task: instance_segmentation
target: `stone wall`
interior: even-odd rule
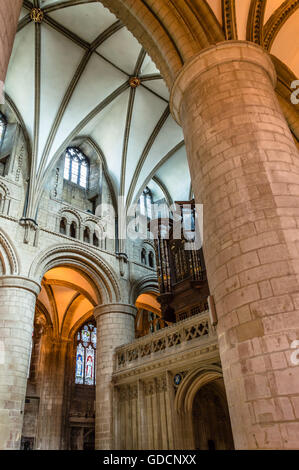
[[[193,432],[193,407],[194,395],[190,399],[186,398],[187,391],[193,389],[196,393],[204,383],[211,381],[222,376],[216,334],[209,321],[208,311],[143,337],[127,345],[116,349],[113,378],[114,388],[113,400],[114,406],[114,449],[162,449],[166,450],[179,449],[195,449],[195,436]]]

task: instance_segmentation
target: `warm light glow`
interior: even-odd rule
[[[91,316],[94,306],[98,304],[95,290],[91,283],[84,274],[70,267],[58,267],[50,270],[45,274],[41,291],[39,295],[38,299],[44,306],[49,313],[54,327],[58,330],[57,333],[61,333],[65,336],[67,336],[75,324],[89,312]]]
[[[145,293],[140,295],[137,299],[135,304],[138,309],[144,309],[150,311],[159,315],[161,315],[161,307],[159,303],[156,299],[157,295],[154,293]]]
[[[75,285],[89,293],[96,304],[97,302],[97,297],[94,289],[90,281],[80,272],[72,268],[66,267],[58,267],[50,270],[44,275],[45,279],[51,280],[55,280],[66,281]]]

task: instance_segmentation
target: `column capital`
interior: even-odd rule
[[[109,304],[105,304],[97,306],[94,309],[94,315],[96,319],[101,316],[106,314],[110,314],[119,313],[133,316],[135,319],[135,317],[137,313],[137,308],[134,306],[130,304],[120,303],[113,303]]]
[[[40,284],[37,282],[33,280],[26,277],[18,276],[13,276],[7,275],[9,276],[1,276],[0,279],[0,289],[1,287],[8,288],[17,288],[26,290],[32,293],[37,296],[39,295],[41,288]]]
[[[268,53],[260,46],[251,42],[235,40],[236,41],[224,41],[208,47],[204,49],[187,61],[176,78],[171,91],[170,102],[170,106],[171,112],[175,120],[180,124],[180,111],[183,98],[185,91],[193,84],[194,80],[204,73],[222,64],[237,62],[241,62],[254,64],[262,68],[268,76],[274,88],[276,85],[276,73],[274,65]]]

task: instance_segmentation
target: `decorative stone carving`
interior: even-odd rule
[[[23,240],[24,244],[29,244],[31,241],[35,248],[38,244],[39,228],[37,222],[32,219],[26,218],[22,218],[19,223],[23,228],[24,226],[24,238]]]
[[[130,87],[132,88],[136,88],[141,85],[141,80],[137,77],[131,77],[129,80]]]
[[[42,23],[44,16],[43,10],[42,10],[39,8],[33,8],[30,13],[30,19],[36,23]]]
[[[167,386],[166,377],[164,374],[163,376],[159,377],[156,378],[156,391],[159,393],[163,392],[167,390]]]
[[[57,191],[59,180],[59,172],[60,172],[59,168],[56,168],[55,178],[55,182],[54,186],[53,195],[55,197],[57,197]]]
[[[155,393],[156,389],[155,382],[154,380],[152,380],[145,382],[145,384],[144,391],[146,396],[153,395]]]
[[[264,27],[264,41],[263,45],[266,50],[270,50],[274,40],[279,31],[285,22],[294,12],[299,6],[299,0],[295,0],[287,2],[283,2],[281,6],[279,7],[269,19]]]
[[[235,0],[222,0],[223,15],[224,21],[224,26],[226,39],[229,40],[237,39],[236,22],[235,4]]]
[[[247,40],[253,42],[257,44],[263,44],[263,29],[264,15],[266,4],[263,0],[255,0],[251,2],[248,20],[247,29]]]
[[[18,164],[16,172],[16,174],[15,178],[16,182],[18,182],[20,178],[20,173],[21,173],[23,161],[25,149],[23,144],[22,143],[19,153],[18,160]]]
[[[4,234],[0,231],[0,257],[2,261],[2,266],[3,274],[17,274],[19,271],[19,265],[17,257],[13,248],[8,240]],[[5,254],[5,256],[4,257],[2,251],[3,250]],[[5,263],[6,258],[7,259],[7,263]]]
[[[181,344],[185,344],[193,340],[203,339],[207,339],[210,335],[214,336],[209,320],[209,316],[208,312],[205,312],[195,315],[172,326],[164,328],[155,333],[145,336],[136,340],[128,345],[116,349],[116,360],[115,365],[116,371],[120,371],[147,358],[149,359],[156,357],[153,355],[163,352],[167,352]]]

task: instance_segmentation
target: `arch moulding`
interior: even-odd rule
[[[135,305],[136,299],[137,301],[138,296],[144,293],[152,293],[159,294],[159,288],[157,279],[153,276],[149,275],[144,277],[140,280],[137,280],[131,287],[130,295],[129,297],[131,305]]]
[[[186,413],[187,414],[191,413],[193,403],[195,396],[199,389],[203,387],[203,386],[220,378],[223,378],[222,370],[220,366],[214,365],[210,365],[206,367],[201,367],[191,371],[183,380],[181,384],[178,389],[175,399],[175,409],[178,414]]]
[[[30,278],[40,282],[47,271],[53,268],[61,266],[71,267],[82,272],[93,284],[95,288],[97,296],[98,304],[106,303],[119,302],[121,298],[121,290],[114,272],[102,259],[99,255],[84,248],[73,245],[66,246],[64,245],[58,245],[47,249],[37,256],[30,267],[29,276]]]
[[[10,240],[6,233],[1,229],[0,232],[0,267],[2,264],[2,271],[3,271],[2,275],[15,275],[19,274],[20,269],[20,265],[18,256],[13,244]]]
[[[225,40],[224,34],[218,22],[206,0],[195,0],[191,2],[174,2],[150,0],[98,0],[121,20],[146,50],[162,74],[170,89],[176,76],[185,62],[202,49],[213,43]]]

